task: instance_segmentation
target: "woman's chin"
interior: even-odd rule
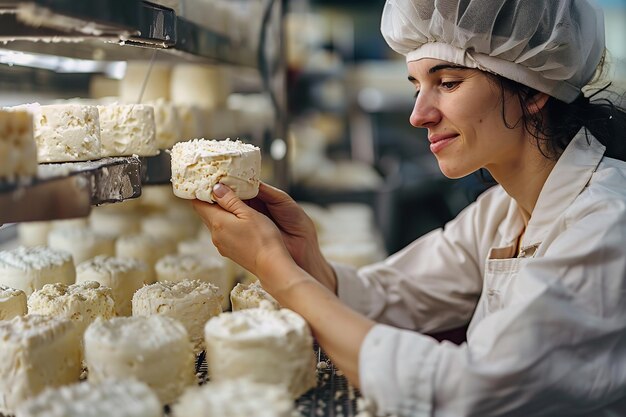
[[[450,179],[457,179],[462,178],[476,171],[477,170],[472,170],[467,167],[457,163],[453,163],[446,161],[439,161],[439,165],[440,169],[444,176]]]

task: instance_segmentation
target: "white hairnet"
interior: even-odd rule
[[[546,93],[568,103],[573,101],[591,79],[604,51],[604,24],[602,12],[593,0],[387,0],[382,16],[381,31],[388,44],[396,51],[406,56],[407,62],[414,61],[424,58],[434,58],[473,68],[489,71]]]

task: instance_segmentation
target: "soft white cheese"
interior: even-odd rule
[[[157,397],[146,384],[135,380],[109,379],[96,384],[89,382],[74,384],[54,389],[47,389],[37,396],[21,404],[17,409],[17,416],[24,417],[162,417],[163,413],[162,407]]]
[[[115,249],[116,257],[121,258],[132,258],[140,260],[146,263],[149,269],[149,276],[146,283],[149,284],[156,282],[157,278],[155,268],[156,262],[163,257],[167,255],[175,252],[175,245],[171,240],[162,237],[158,239],[147,234],[139,234],[122,236],[117,239],[115,245]]]
[[[160,314],[176,319],[184,325],[197,353],[204,349],[203,325],[212,317],[216,316],[222,312],[221,304],[222,298],[217,287],[209,283],[193,280],[185,280],[180,282],[158,282],[154,284],[145,286],[135,293],[132,300],[132,310],[133,316],[145,316]]]
[[[259,178],[261,167],[261,153],[258,147],[238,141],[225,140],[221,141],[199,139],[190,141],[177,143],[171,151],[172,163],[172,183],[174,194],[180,198],[189,199],[198,199],[208,202],[214,202],[212,195],[213,187],[220,182],[230,187],[240,199],[250,199],[258,195]]]
[[[227,72],[222,67],[213,65],[180,64],[173,67],[170,88],[170,96],[172,101],[177,104],[183,104],[194,105],[202,108],[209,109],[225,107],[230,89],[230,85]]]
[[[119,93],[122,101],[130,103],[136,103],[141,99],[142,103],[160,98],[169,99],[171,68],[168,64],[160,63],[151,63],[144,61],[128,61],[126,67],[126,71],[119,87]],[[145,80],[145,87],[142,98],[140,96]]]
[[[97,107],[99,112],[103,156],[129,156],[133,155],[144,156],[153,156],[159,153],[156,138],[156,128],[154,114],[154,109],[150,106],[139,104],[111,104]]]
[[[90,281],[95,281],[104,286],[111,288],[113,297],[115,304],[115,311],[117,316],[130,316],[132,312],[132,298],[135,292],[144,285],[149,278],[149,271],[147,265],[143,262],[135,259],[111,257],[100,255],[78,265],[77,272],[76,282],[79,283]]]
[[[274,384],[286,384],[294,399],[316,385],[316,360],[314,356],[312,335],[306,321],[296,313],[287,309],[273,310],[259,308],[224,313],[209,320],[205,326],[205,339],[208,369],[213,381],[218,381],[246,377],[259,382]]]
[[[55,228],[48,234],[48,245],[52,248],[69,252],[73,258],[76,265],[81,263],[98,255],[106,255],[113,256],[115,239],[112,235],[98,233],[86,227],[80,227],[68,226],[66,227]]]
[[[233,311],[255,308],[265,308],[277,310],[281,307],[276,300],[262,288],[260,282],[256,281],[249,284],[238,283],[233,289],[230,294],[230,298]]]
[[[12,181],[36,176],[37,170],[37,149],[35,143],[33,129],[33,119],[31,114],[26,111],[13,111],[0,109],[0,181],[8,180]]]
[[[189,140],[203,136],[205,132],[205,119],[207,114],[207,110],[201,108],[193,105],[180,104],[176,104],[176,108],[181,122],[181,136],[180,140]]]
[[[90,215],[89,220],[90,228],[98,233],[116,236],[120,236],[138,233],[140,230],[140,216],[132,212],[115,211],[99,208],[95,208]]]
[[[52,228],[51,222],[47,221],[38,221],[34,222],[26,222],[18,223],[17,228],[19,244],[29,247],[47,245],[48,234]]]
[[[158,315],[145,317],[119,317],[106,321],[99,319],[89,326],[84,336],[86,363],[88,367],[90,381],[97,382],[110,378],[134,378],[147,384],[157,395],[163,404],[169,404],[175,401],[186,387],[196,382],[194,373],[195,357],[187,332],[181,323],[169,317]]]
[[[177,142],[181,140],[182,130],[180,118],[177,110],[173,103],[160,99],[145,103],[154,108],[154,112],[156,127],[156,141],[158,149],[167,149],[172,147]]]
[[[36,290],[41,288],[46,284],[58,282],[68,284],[73,283],[76,276],[74,264],[71,255],[65,251],[40,246],[30,248],[22,247],[0,252],[0,283],[25,292],[27,296]]]
[[[0,413],[13,414],[17,406],[25,400],[38,394],[46,387],[57,387],[79,381],[81,369],[80,352],[80,334],[74,322],[51,317],[34,315],[27,315],[0,322],[0,382]]]
[[[0,320],[8,320],[18,316],[24,316],[27,312],[27,306],[26,302],[27,298],[24,291],[6,286],[0,284]]]

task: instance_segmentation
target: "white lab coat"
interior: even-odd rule
[[[521,255],[515,258],[515,243],[524,225],[516,203],[498,186],[489,190],[442,229],[431,232],[384,261],[358,270],[335,265],[338,281],[338,296],[348,305],[378,322],[367,335],[360,350],[359,364],[361,392],[374,401],[379,411],[404,416],[466,417],[541,416],[626,416],[626,163],[603,156],[605,147],[581,131],[565,150],[544,185],[523,238]],[[459,346],[446,342],[440,343],[420,332],[442,331],[469,323],[467,342]]]

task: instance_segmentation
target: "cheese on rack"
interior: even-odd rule
[[[80,334],[74,322],[51,317],[34,315],[23,316],[19,316],[7,321],[0,321],[0,391],[0,413],[13,414],[16,407],[25,400],[38,394],[46,387],[57,387],[79,381],[81,369],[80,352]]]
[[[20,247],[10,250],[0,252],[0,283],[25,292],[27,296],[36,290],[41,288],[46,284],[58,282],[68,284],[73,283],[76,276],[74,264],[71,255],[64,251],[41,246],[32,248]]]
[[[109,378],[134,378],[145,383],[153,389],[163,404],[169,404],[175,401],[186,387],[196,382],[194,373],[195,357],[187,332],[181,323],[169,317],[155,315],[146,317],[119,317],[106,321],[99,319],[88,327],[84,338],[86,363],[89,370],[89,381],[99,382]]]
[[[213,65],[180,64],[173,67],[170,88],[170,92],[171,100],[177,104],[184,104],[193,105],[207,109],[211,109],[224,107],[227,101],[230,90],[229,74],[221,67]]]
[[[48,240],[48,234],[52,228],[51,222],[47,221],[37,221],[35,222],[26,222],[18,223],[17,226],[18,240],[21,245],[30,247],[46,245]]]
[[[149,278],[149,273],[147,265],[143,262],[135,259],[110,257],[101,255],[82,263],[77,266],[77,283],[89,281],[95,281],[104,286],[111,288],[113,297],[115,304],[115,311],[117,316],[130,316],[132,312],[132,298],[135,292],[144,285]]]
[[[0,284],[0,320],[8,320],[13,318],[13,317],[26,315],[27,310],[27,299],[25,294],[22,290],[16,289]]]
[[[98,233],[119,236],[127,235],[137,233],[140,231],[140,217],[134,213],[130,212],[125,212],[119,211],[117,212],[100,208],[95,208],[92,212],[89,218],[90,228]]]
[[[154,109],[150,106],[139,104],[110,104],[97,107],[99,112],[103,156],[129,156],[133,155],[144,156],[152,156],[159,153],[156,140],[156,130],[154,114]]]
[[[136,103],[140,100],[144,102],[161,98],[165,99],[169,99],[171,69],[169,65],[157,62],[151,64],[146,61],[127,61],[126,70],[119,87],[119,93],[123,102]],[[140,96],[145,82],[145,87],[142,98]]]
[[[115,247],[116,257],[121,258],[133,258],[145,262],[149,269],[149,276],[146,283],[150,284],[156,282],[157,278],[155,268],[156,262],[161,258],[167,255],[175,252],[175,246],[173,242],[168,239],[164,238],[155,239],[155,237],[145,234],[133,234],[135,235],[121,236],[116,240]]]
[[[0,181],[12,181],[36,176],[37,172],[37,149],[35,143],[33,129],[33,119],[31,114],[26,111],[13,111],[0,109]]]
[[[162,417],[163,409],[157,397],[146,384],[135,380],[109,379],[97,384],[89,383],[78,383],[54,389],[47,389],[37,396],[22,403],[17,409],[16,415],[22,417]]]
[[[155,214],[141,218],[141,231],[158,239],[164,238],[176,242],[186,239],[194,235],[197,231],[195,221],[191,220],[180,219],[180,221],[174,221],[174,219],[163,214]]]
[[[300,396],[316,384],[316,361],[313,350],[313,340],[309,327],[303,318],[294,312],[286,309],[277,310],[261,309],[249,309],[228,313],[224,313],[209,320],[205,326],[205,340],[209,373],[213,381],[217,381],[247,377],[259,382],[274,384],[286,384],[293,398]]]
[[[98,317],[109,319],[115,315],[113,297],[111,289],[93,281],[75,283],[71,285],[61,284],[47,284],[41,289],[34,292],[28,299],[28,313],[56,317],[75,321],[82,336],[86,328]]]
[[[189,199],[198,199],[208,202],[214,202],[211,194],[214,186],[220,182],[230,187],[240,199],[250,199],[258,195],[259,178],[261,167],[261,155],[258,147],[238,141],[225,140],[221,141],[199,139],[190,141],[177,143],[172,150],[172,182],[174,194],[180,198]]]
[[[48,236],[48,245],[52,248],[69,252],[72,256],[76,265],[81,263],[98,255],[106,255],[113,256],[115,239],[112,235],[98,233],[86,227],[77,227],[69,226],[53,229]]]
[[[102,151],[98,110],[95,106],[72,104],[62,104],[42,105],[35,103],[14,107],[14,109],[26,110],[32,113],[34,121],[34,134],[37,147],[38,162],[62,162],[83,161],[101,158]]]
[[[264,308],[277,310],[281,307],[276,300],[268,293],[263,288],[260,283],[257,281],[249,284],[238,283],[230,294],[230,298],[233,311],[255,308]]]
[[[203,325],[212,317],[219,315],[222,311],[221,307],[222,297],[218,288],[212,284],[195,280],[185,280],[180,282],[160,282],[145,286],[135,293],[132,300],[132,310],[133,316],[145,316],[160,314],[179,320],[185,327],[193,344],[196,354],[204,349]]]
[[[205,130],[205,121],[208,111],[197,106],[184,104],[176,104],[176,108],[181,122],[181,136],[180,140],[190,140],[204,136]]]
[[[250,379],[239,379],[216,382],[210,382],[201,387],[188,388],[172,409],[174,417],[208,417],[212,416],[229,417],[291,417],[294,412],[294,403],[285,387],[280,385],[272,385],[255,382]]]
[[[159,99],[146,103],[154,108],[154,113],[156,128],[156,141],[158,149],[166,149],[170,148],[181,139],[182,131],[181,121],[176,108],[173,103],[160,99]]]
[[[163,282],[167,281],[172,282],[179,282],[185,280],[198,280],[210,283],[218,287],[223,298],[222,305],[223,309],[227,309],[229,305],[228,295],[231,289],[231,280],[223,260],[216,257],[196,255],[167,255],[158,261],[155,267],[158,281]]]

